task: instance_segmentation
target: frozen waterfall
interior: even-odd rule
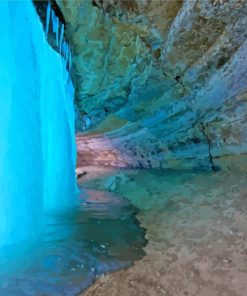
[[[1,207],[0,224],[0,246],[37,237],[41,227],[43,217],[46,210],[56,210],[75,205],[75,156],[74,129],[74,112],[73,103],[74,89],[62,57],[47,43],[44,30],[31,1],[18,2],[0,1],[1,42],[0,51],[0,136],[1,140],[0,147],[0,203]]]

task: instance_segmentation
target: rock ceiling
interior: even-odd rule
[[[76,89],[77,121],[78,129],[88,130],[90,134],[103,135],[111,140],[113,147],[121,152],[123,161],[128,165],[146,167],[173,167],[216,168],[216,159],[223,155],[246,153],[247,137],[246,121],[247,63],[246,59],[247,45],[247,2],[238,0],[223,1],[198,0],[194,1],[138,0],[134,1],[100,0],[89,0],[73,1],[57,0],[63,12],[67,25],[66,35],[70,42],[73,54],[73,67],[72,74]]]

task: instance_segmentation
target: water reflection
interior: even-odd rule
[[[65,213],[47,216],[46,225],[42,239],[36,247],[27,256],[22,258],[21,267],[11,275],[9,273],[1,276],[0,287],[0,295],[8,296],[35,295],[56,295],[75,295],[85,288],[99,275],[103,273],[131,265],[136,260],[142,257],[144,253],[142,248],[145,244],[144,234],[144,230],[140,228],[134,216],[136,210],[125,200],[107,193],[99,191],[88,190],[81,196],[80,203],[76,210]]]

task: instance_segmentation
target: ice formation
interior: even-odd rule
[[[61,24],[60,37],[59,44],[59,48],[60,54],[62,49],[62,45],[64,30],[64,24]]]
[[[74,113],[73,104],[74,89],[62,58],[47,42],[45,36],[48,32],[50,15],[50,6],[48,6],[46,32],[43,31],[42,25],[31,1],[12,2],[0,1],[0,23],[2,28],[0,52],[0,79],[1,87],[0,110],[0,201],[1,206],[0,227],[0,246],[37,237],[42,225],[42,221],[45,211],[62,209],[68,206],[73,206],[75,202],[75,173]]]
[[[57,34],[56,35],[56,44],[58,47],[58,43],[59,27],[59,18],[56,16],[54,11],[52,9],[52,21],[53,33]],[[47,8],[47,13],[48,15],[48,10],[49,8]],[[48,7],[49,7],[50,3],[48,3]]]
[[[51,11],[50,1],[47,6],[46,22],[46,33],[45,31],[47,37],[49,30],[50,17]]]

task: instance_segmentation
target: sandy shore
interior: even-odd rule
[[[137,217],[143,227],[147,229],[146,236],[148,243],[145,249],[147,255],[130,268],[97,279],[97,282],[81,295],[86,296],[143,296],[156,296],[160,295],[177,296],[247,296],[247,176],[246,171],[241,171],[237,168],[213,173],[169,172],[156,170],[146,171],[124,171],[126,179],[117,178],[116,193],[129,199],[140,211]],[[117,173],[112,169],[84,168],[89,173],[80,180],[87,188],[104,189],[108,177]]]

